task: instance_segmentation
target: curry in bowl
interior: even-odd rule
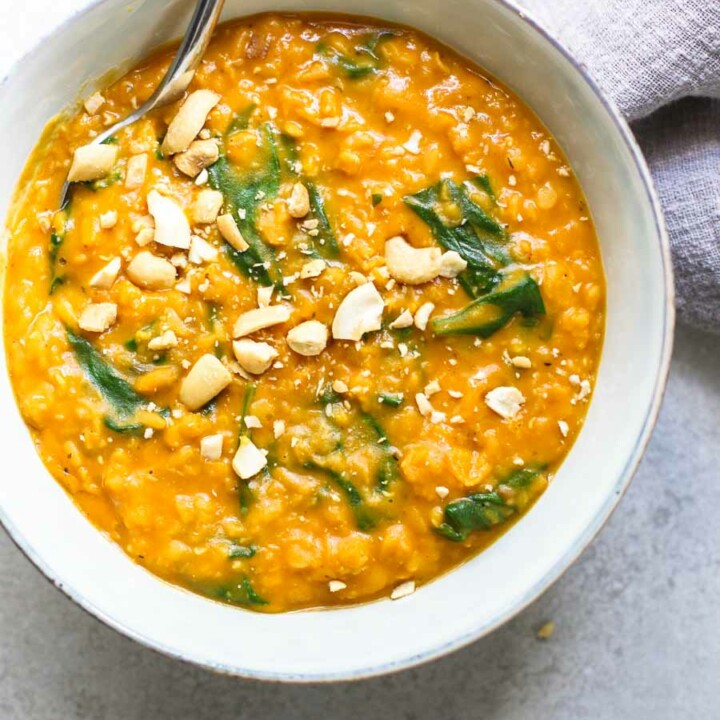
[[[559,147],[533,113],[507,89],[462,58],[414,30],[329,16],[263,15],[220,27],[188,91],[175,104],[154,111],[102,145],[90,146],[91,139],[149,97],[173,56],[165,50],[85,100],[81,109],[51,122],[29,161],[10,214],[4,336],[15,395],[43,461],[88,518],[137,562],[172,583],[229,603],[269,612],[348,604],[383,597],[398,599],[487,547],[540,497],[582,426],[592,390],[603,339],[605,287],[598,245],[583,195]],[[64,180],[72,181],[70,201],[60,212],[56,207]]]

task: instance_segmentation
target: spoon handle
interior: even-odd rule
[[[149,99],[132,113],[104,131],[94,139],[93,144],[101,143],[120,130],[136,121],[153,109],[177,99],[189,85],[209,43],[213,31],[217,23],[224,4],[224,0],[198,0],[186,33],[169,69]]]
[[[119,131],[135,122],[156,107],[169,103],[178,98],[186,89],[192,80],[195,72],[206,50],[224,4],[224,0],[197,0],[194,12],[181,44],[167,72],[149,99],[128,116],[109,127],[93,139],[92,144],[102,143]],[[66,180],[61,190],[59,207],[64,210],[69,198],[70,185]]]
[[[168,71],[148,102],[149,109],[171,102],[184,92],[191,80],[206,50],[224,4],[224,0],[198,0],[196,7],[185,35],[176,55]]]

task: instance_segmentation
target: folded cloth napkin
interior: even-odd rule
[[[720,333],[720,0],[518,0],[519,4],[571,50],[629,121],[649,164],[664,212],[674,260],[678,315],[681,320],[705,330]]]

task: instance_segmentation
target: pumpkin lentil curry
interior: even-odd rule
[[[229,603],[270,611],[345,604],[386,596],[397,599],[488,546],[541,494],[581,427],[596,372],[604,328],[604,279],[598,247],[581,191],[552,136],[516,97],[469,62],[413,30],[327,16],[263,15],[221,27],[184,97],[127,128],[104,145],[88,146],[96,134],[138,106],[159,82],[173,54],[164,50],[84,102],[84,109],[51,122],[26,168],[10,218],[5,330],[11,376],[21,410],[45,464],[85,514],[132,558],[168,581]],[[65,178],[73,183],[69,205],[55,212]]]

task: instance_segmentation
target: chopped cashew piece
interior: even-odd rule
[[[154,228],[148,227],[141,229],[136,236],[135,241],[140,247],[144,247],[153,242],[155,232]]]
[[[424,331],[427,327],[430,316],[435,307],[434,303],[428,302],[420,306],[420,308],[415,312],[414,323],[417,328]]]
[[[439,276],[447,278],[452,278],[456,277],[467,268],[467,263],[456,251],[447,251],[441,255],[438,271]]]
[[[239,252],[244,252],[249,246],[243,237],[232,214],[221,214],[217,219],[217,227],[223,237],[233,248]]]
[[[410,595],[415,592],[416,586],[414,581],[410,580],[403,583],[394,588],[390,595],[390,600],[396,600]]]
[[[232,464],[233,469],[240,478],[244,480],[249,479],[255,475],[267,465],[267,458],[254,444],[247,436],[242,436],[240,440],[240,445],[233,459]]]
[[[112,210],[101,214],[99,218],[99,224],[101,229],[110,229],[114,227],[117,223],[118,218],[117,211]]]
[[[182,269],[186,268],[188,264],[188,257],[183,253],[179,252],[173,254],[170,258],[171,263],[177,268]]]
[[[246,336],[262,329],[286,322],[290,317],[291,311],[289,307],[285,305],[275,305],[262,308],[253,309],[242,314],[237,320],[233,329],[233,337],[238,338]]]
[[[427,397],[424,393],[417,393],[415,396],[415,400],[420,413],[423,417],[427,417],[431,415],[433,411],[433,407]]]
[[[188,255],[188,261],[199,266],[205,262],[214,262],[218,256],[218,250],[212,245],[199,236],[193,235],[191,239],[190,249]]]
[[[120,257],[115,257],[96,273],[93,276],[90,281],[90,286],[95,288],[108,289],[112,286],[120,273],[122,262]]]
[[[148,209],[155,221],[155,228],[154,241],[165,246],[186,249],[190,248],[190,226],[183,209],[176,201],[161,194],[153,189],[147,196]]]
[[[128,189],[136,189],[143,186],[145,179],[147,170],[148,158],[146,154],[138,154],[130,157],[127,161],[125,179],[125,187]]]
[[[528,369],[532,367],[532,362],[528,357],[519,355],[511,358],[510,363],[515,367],[524,369]]]
[[[327,266],[325,262],[322,258],[318,258],[305,263],[301,268],[299,277],[302,279],[314,278],[320,276]]]
[[[185,277],[179,281],[175,285],[175,289],[180,292],[187,295],[191,294],[192,290],[192,286],[191,281],[189,277]]]
[[[454,251],[443,252],[437,247],[414,248],[401,236],[395,236],[385,242],[385,258],[388,271],[392,278],[401,283],[413,285],[422,284],[433,280],[438,277],[455,277],[467,267],[467,263]]]
[[[168,260],[157,256],[148,251],[140,251],[128,265],[127,274],[131,281],[138,286],[147,289],[156,290],[169,289],[175,284],[176,274],[176,269]]]
[[[263,308],[269,306],[271,301],[274,290],[273,286],[266,286],[257,288],[257,303],[259,308]]]
[[[346,383],[340,380],[335,380],[332,384],[332,389],[337,393],[341,394],[348,393],[349,389]]]
[[[420,146],[419,144],[422,139],[422,133],[418,130],[414,130],[406,143],[404,143],[402,147],[411,153],[416,155],[420,154]]]
[[[222,207],[224,198],[221,192],[211,189],[204,189],[199,192],[192,205],[191,210],[191,217],[194,223],[199,224],[210,224],[216,222],[219,212]]]
[[[209,113],[220,100],[220,96],[211,91],[202,89],[192,93],[185,99],[177,113],[170,123],[161,148],[163,154],[167,156],[186,151],[192,142],[196,138],[206,121]]]
[[[438,380],[434,379],[426,384],[424,388],[424,392],[427,397],[430,397],[435,394],[441,391],[441,386]]]
[[[153,350],[165,350],[178,346],[178,339],[174,331],[168,330],[161,335],[153,338],[148,342],[148,349]]]
[[[389,273],[397,281],[411,285],[429,282],[438,276],[441,251],[438,247],[416,248],[407,243],[403,237],[396,236],[386,241],[385,246],[385,259]]]
[[[401,329],[413,326],[414,321],[412,313],[406,309],[401,312],[401,313],[396,319],[389,324],[390,329]]]
[[[328,337],[328,331],[326,326],[322,323],[316,320],[309,320],[298,325],[290,330],[287,334],[287,342],[290,348],[295,352],[304,356],[315,356],[320,354],[324,350],[327,345]]]
[[[519,389],[511,386],[501,386],[492,390],[485,395],[485,402],[489,408],[502,417],[508,419],[512,419],[516,417],[525,402],[525,398]]]
[[[132,220],[131,227],[132,232],[137,233],[141,232],[142,230],[149,229],[154,231],[155,223],[154,219],[151,215],[147,214],[142,216],[131,215]]]
[[[117,305],[114,303],[91,303],[83,309],[78,320],[78,324],[81,329],[88,332],[99,333],[105,332],[117,319]]]
[[[231,373],[215,355],[208,353],[199,358],[183,381],[180,390],[180,400],[189,410],[194,411],[200,408],[211,400],[229,385],[232,380]]]
[[[219,154],[218,144],[213,140],[197,140],[191,143],[187,150],[174,156],[173,161],[175,165],[181,172],[190,177],[195,177],[204,169],[210,166],[218,160]]]
[[[336,312],[332,325],[332,334],[335,339],[359,341],[365,333],[381,329],[384,301],[373,283],[367,282],[351,290],[342,300]]]
[[[273,423],[273,434],[276,440],[284,434],[286,428],[284,420],[274,420]]]
[[[96,92],[86,99],[83,104],[86,111],[89,115],[94,115],[106,101],[104,96],[100,92]]]
[[[287,207],[289,215],[294,218],[303,218],[309,213],[310,209],[309,193],[306,187],[301,182],[297,182],[293,185],[290,197],[287,201]]]
[[[277,351],[270,345],[264,342],[257,342],[247,338],[244,338],[239,340],[233,341],[233,352],[241,368],[252,374],[259,375],[263,373],[267,370],[278,355]]]
[[[358,286],[371,282],[368,277],[362,273],[357,271],[352,271],[349,273],[349,277],[354,284]]]
[[[342,581],[336,580],[330,580],[328,583],[328,588],[329,592],[334,593],[341,591],[347,588],[347,584]]]
[[[215,434],[213,435],[203,437],[200,442],[201,456],[208,461],[216,461],[220,460],[222,456],[223,444],[224,438],[222,434]]]
[[[68,182],[82,182],[100,179],[108,174],[116,162],[118,150],[117,146],[109,144],[92,144],[79,147],[75,150],[72,163],[67,178]]]

